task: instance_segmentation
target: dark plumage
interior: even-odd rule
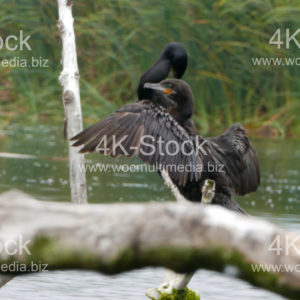
[[[145,87],[155,90],[165,96],[177,105],[166,109],[147,100],[143,100],[136,103],[126,105],[105,119],[95,124],[72,138],[75,142],[73,146],[85,145],[80,151],[81,153],[97,151],[101,153],[115,157],[123,154],[131,156],[137,153],[142,161],[151,165],[156,165],[159,169],[166,168],[171,179],[185,197],[192,201],[201,201],[202,194],[201,189],[205,179],[214,179],[216,184],[216,190],[212,203],[221,205],[237,212],[245,213],[232,199],[232,193],[243,195],[255,191],[259,185],[260,179],[258,162],[253,148],[243,128],[240,124],[231,125],[222,135],[212,138],[204,138],[198,135],[190,119],[193,113],[194,101],[190,87],[185,81],[177,79],[167,79],[158,84],[145,83]],[[174,151],[175,145],[169,146],[169,153],[166,145],[168,141],[173,141],[182,149],[175,155],[171,155]],[[113,149],[113,144],[121,141],[123,148]],[[148,137],[144,144],[143,136],[153,136],[154,140]],[[102,149],[105,137],[107,152]],[[181,170],[169,166],[184,166]],[[163,147],[159,143],[159,137],[164,141]],[[151,149],[156,149],[153,154],[148,155]]]
[[[163,49],[159,58],[142,76],[139,83],[138,88],[138,96],[139,100],[145,100],[143,99],[151,100],[153,103],[155,96],[165,98],[161,94],[156,92],[155,90],[144,87],[144,83],[158,83],[165,79],[168,75],[172,68],[174,78],[180,79],[183,75],[187,67],[188,58],[187,53],[184,47],[180,43],[176,42],[170,43]],[[162,105],[163,104],[161,99],[160,101]]]

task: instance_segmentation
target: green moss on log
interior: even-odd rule
[[[208,269],[222,272],[227,264],[235,266],[239,269],[238,277],[243,279],[257,286],[265,288],[293,299],[300,299],[300,290],[287,285],[281,281],[280,274],[269,273],[261,271],[257,272],[253,272],[250,262],[239,252],[209,245],[204,249],[179,248],[174,246],[157,248],[150,250],[141,250],[137,247],[120,250],[118,254],[109,260],[104,259],[102,256],[85,248],[85,244],[78,247],[64,246],[57,238],[44,237],[40,237],[33,240],[29,249],[32,255],[27,255],[23,257],[12,256],[7,259],[0,258],[0,264],[11,264],[16,261],[26,264],[29,270],[31,263],[39,263],[48,264],[47,270],[66,269],[86,269],[99,271],[108,274],[113,274],[131,270],[148,266],[163,266],[180,273],[185,273],[194,271],[198,269]],[[13,272],[10,273],[18,274]]]
[[[187,287],[181,290],[177,290],[173,289],[172,292],[173,293],[168,293],[158,292],[159,294],[159,298],[151,298],[149,299],[156,300],[200,300],[200,296],[194,291],[189,289]]]

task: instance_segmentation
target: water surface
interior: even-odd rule
[[[17,188],[36,197],[41,200],[58,201],[70,201],[67,154],[67,143],[63,140],[61,128],[48,126],[39,126],[35,127],[14,127],[0,131],[0,152],[33,155],[37,158],[8,158],[0,157],[0,193],[13,188]],[[163,281],[163,268],[146,268],[112,276],[107,276],[92,272],[83,271],[49,272],[28,275],[16,278],[3,287],[0,291],[0,299],[68,299],[144,299],[145,289],[158,286]],[[300,233],[300,224],[299,220],[300,210],[300,141],[290,140],[255,140],[254,143],[259,159],[262,177],[262,182],[257,192],[237,199],[240,205],[250,214],[270,221],[290,230]],[[138,172],[134,173],[118,172],[97,172],[87,172],[89,203],[169,201],[174,201],[169,189],[164,186],[161,179],[156,173]],[[190,286],[201,293],[201,299],[284,299],[267,291],[254,287],[240,280],[214,272],[201,270],[196,273],[191,282]],[[131,159],[121,158],[114,160],[95,154],[86,156],[93,162],[127,164],[134,162],[140,164],[138,159]]]

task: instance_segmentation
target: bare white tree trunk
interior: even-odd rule
[[[68,0],[58,0],[58,10],[59,14],[58,27],[61,33],[62,45],[62,59],[63,69],[59,77],[59,80],[63,88],[63,102],[65,113],[65,119],[69,148],[70,179],[71,197],[73,203],[87,203],[86,182],[84,163],[84,155],[78,153],[78,149],[72,147],[72,143],[70,142],[70,138],[81,131],[82,131],[82,117],[80,100],[79,81],[79,74],[77,60],[75,37],[73,26],[72,7],[72,1]]]
[[[0,246],[12,241],[17,245],[21,234],[23,242],[30,241],[28,247],[30,254],[23,251],[22,255],[8,255],[0,250],[0,265],[18,261],[29,266],[33,262],[47,264],[49,269],[81,268],[95,270],[110,274],[147,266],[162,266],[182,272],[191,272],[200,268],[222,271],[228,264],[237,267],[236,276],[254,284],[294,299],[300,299],[300,237],[267,222],[259,220],[253,217],[238,215],[215,205],[207,205],[191,204],[186,206],[171,203],[129,204],[94,204],[77,206],[69,203],[61,203],[38,201],[25,194],[14,191],[0,195]],[[255,266],[281,266],[282,273],[272,267],[256,273]]]

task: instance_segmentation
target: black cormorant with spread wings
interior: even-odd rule
[[[174,183],[188,200],[195,201],[201,201],[202,194],[201,189],[206,179],[214,179],[216,186],[215,195],[211,204],[218,204],[237,212],[245,213],[232,198],[232,194],[243,195],[255,191],[259,185],[260,179],[259,167],[256,155],[243,127],[239,124],[232,125],[222,135],[212,138],[204,138],[199,135],[190,121],[194,107],[194,100],[192,92],[189,86],[185,81],[178,79],[167,79],[159,83],[144,83],[145,88],[152,89],[166,97],[173,105],[165,108],[148,100],[144,100],[124,106],[103,120],[91,126],[72,138],[75,146],[85,145],[80,151],[81,153],[97,151],[102,154],[114,157],[122,155],[130,156],[137,154],[143,162],[156,166],[158,170],[165,169]]]

